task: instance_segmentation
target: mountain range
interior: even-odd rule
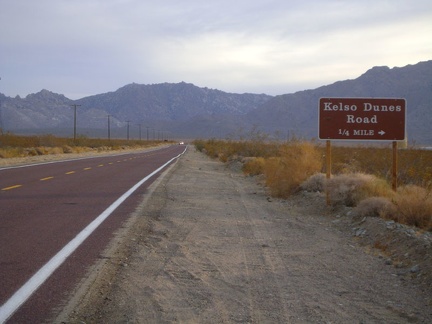
[[[374,67],[355,79],[340,81],[314,89],[276,96],[271,96],[264,94],[241,94],[229,93],[214,89],[198,87],[192,84],[183,82],[146,85],[133,83],[125,86],[115,91],[91,96],[74,101],[62,95],[45,90],[29,95],[24,98],[17,97],[13,98],[0,94],[0,128],[5,132],[32,134],[47,133],[64,136],[73,135],[74,114],[76,110],[77,134],[94,137],[103,137],[107,135],[109,126],[111,136],[126,138],[126,131],[130,138],[185,138],[244,138],[258,134],[266,134],[271,138],[283,139],[294,136],[309,139],[318,137],[318,100],[323,97],[405,98],[407,103],[407,133],[409,141],[421,144],[432,144],[432,60],[402,67],[391,68],[384,66]]]

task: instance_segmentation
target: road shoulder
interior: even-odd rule
[[[323,197],[317,194],[301,193],[288,200],[268,198],[265,188],[257,184],[257,179],[245,177],[222,163],[212,160],[191,148],[188,152],[151,187],[152,192],[148,195],[113,243],[77,290],[73,298],[56,322],[74,323],[85,322],[274,322],[282,323],[321,322],[426,322],[432,319],[430,294],[419,286],[411,284],[405,275],[400,275],[400,269],[387,264],[382,256],[367,251],[346,227],[352,226],[326,208]]]

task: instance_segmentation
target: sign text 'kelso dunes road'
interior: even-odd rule
[[[374,140],[397,141],[405,139],[406,103],[405,99],[383,98],[320,98],[319,103],[319,139],[326,140]]]

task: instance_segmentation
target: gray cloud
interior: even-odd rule
[[[255,92],[273,94],[281,94],[315,87],[342,79],[353,78],[375,65],[403,66],[431,59],[432,2],[424,0],[405,1],[333,0],[325,1],[247,0],[223,0],[211,2],[191,0],[166,0],[157,2],[134,0],[33,0],[0,1],[0,92],[10,95],[25,95],[44,88],[64,94],[73,99],[102,92],[111,91],[128,83],[187,82],[231,92]]]

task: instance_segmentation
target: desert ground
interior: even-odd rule
[[[114,240],[71,295],[65,297],[62,308],[57,310],[52,322],[61,323],[426,323],[432,322],[432,234],[376,218],[357,218],[351,207],[327,207],[324,193],[299,192],[287,200],[271,198],[259,177],[246,177],[241,173],[239,161],[225,164],[207,157],[190,146],[186,154],[166,171],[151,187],[134,213],[117,233]],[[42,162],[47,157],[35,157],[32,161],[2,159],[2,165]]]

